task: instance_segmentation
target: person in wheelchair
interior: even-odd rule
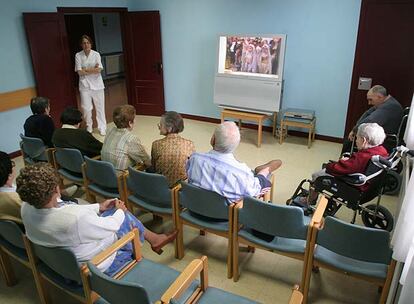
[[[321,176],[342,176],[357,173],[365,173],[372,156],[377,155],[384,157],[388,157],[388,152],[382,145],[386,136],[383,128],[376,123],[363,123],[358,128],[356,136],[356,144],[358,151],[352,154],[348,157],[343,157],[337,161],[328,163],[324,168],[312,174],[312,181],[314,181]],[[315,202],[318,196],[318,192],[311,190],[308,196],[299,196],[294,199],[295,204],[305,207]],[[369,182],[359,186],[361,191],[366,191],[369,187]]]

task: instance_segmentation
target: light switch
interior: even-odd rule
[[[372,84],[372,78],[360,77],[359,80],[358,85],[358,89],[361,90],[369,90],[371,88]]]

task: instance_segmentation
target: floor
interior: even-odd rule
[[[175,260],[173,245],[168,245],[163,254],[159,256],[153,253],[146,242],[143,247],[144,257],[182,271],[192,259],[207,255],[209,260],[209,284],[255,300],[261,303],[288,303],[292,286],[300,281],[303,262],[258,249],[253,255],[242,249],[240,254],[241,274],[238,283],[226,278],[226,255],[227,243],[226,239],[210,234],[201,237],[198,231],[186,227],[184,233],[185,257],[181,260]],[[269,160],[278,158],[283,160],[283,166],[276,172],[276,182],[273,203],[284,204],[294,191],[301,179],[310,177],[311,173],[319,169],[322,163],[338,157],[340,150],[340,144],[316,140],[310,150],[307,146],[307,138],[289,136],[281,146],[270,134],[265,131],[261,148],[256,147],[257,131],[249,129],[242,129],[242,140],[235,154],[238,159],[246,163],[252,168]],[[332,303],[378,303],[379,297],[376,286],[363,281],[322,269],[319,274],[312,275],[309,303]],[[16,272],[19,282],[14,288],[6,288],[4,283],[0,284],[0,303],[39,303],[31,273],[16,263]],[[209,141],[215,126],[214,124],[190,120],[185,120],[185,129],[181,136],[194,141],[197,151],[204,152],[210,149]],[[157,125],[159,117],[137,116],[134,129],[146,148],[150,149],[152,141],[159,138]],[[153,222],[149,213],[138,216],[146,227],[157,232],[168,231],[172,229],[171,221]],[[56,303],[75,303],[77,302],[51,286],[53,298]],[[385,196],[382,203],[394,214],[396,197]],[[342,208],[337,216],[350,222],[352,215],[349,209]],[[17,162],[17,166],[22,166],[21,157]],[[360,224],[360,216],[356,219]]]

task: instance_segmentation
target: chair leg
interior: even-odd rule
[[[200,236],[205,236],[206,235],[206,231],[204,230],[200,230],[199,233]]]
[[[386,280],[381,292],[380,303],[383,304],[383,303],[385,304],[387,299],[390,287],[395,270],[396,265],[396,261],[394,260],[392,260],[390,265],[388,268],[388,270]]]
[[[181,219],[181,218],[178,217],[177,220],[177,228],[178,232],[176,240],[177,246],[177,258],[181,260],[184,256],[184,252],[183,235],[183,223]]]
[[[239,247],[238,238],[235,238],[233,241],[234,245],[233,246],[233,281],[236,282],[238,281],[239,277]]]
[[[87,188],[85,188],[86,192],[86,198],[89,203],[93,203],[96,202],[96,196],[91,193]]]
[[[5,279],[6,285],[10,287],[16,285],[17,281],[12,267],[11,264],[10,259],[7,253],[5,253],[0,247],[0,269]]]
[[[228,237],[228,244],[227,261],[227,278],[232,278],[233,274],[233,270],[232,272],[233,267],[232,263],[233,261],[232,256],[233,252],[232,247],[233,246],[232,242],[231,231]]]

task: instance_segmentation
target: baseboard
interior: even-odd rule
[[[182,117],[185,118],[194,120],[207,122],[214,123],[220,123],[221,121],[220,119],[216,118],[207,117],[181,113]],[[339,143],[343,143],[343,138],[333,137],[324,135],[316,134],[315,137],[316,139],[331,142]],[[300,131],[290,130],[289,133],[291,135],[301,137],[308,137],[308,133]],[[257,125],[249,123],[243,123],[242,126],[251,129],[257,129]],[[269,132],[273,131],[271,126],[263,126],[263,131]]]

